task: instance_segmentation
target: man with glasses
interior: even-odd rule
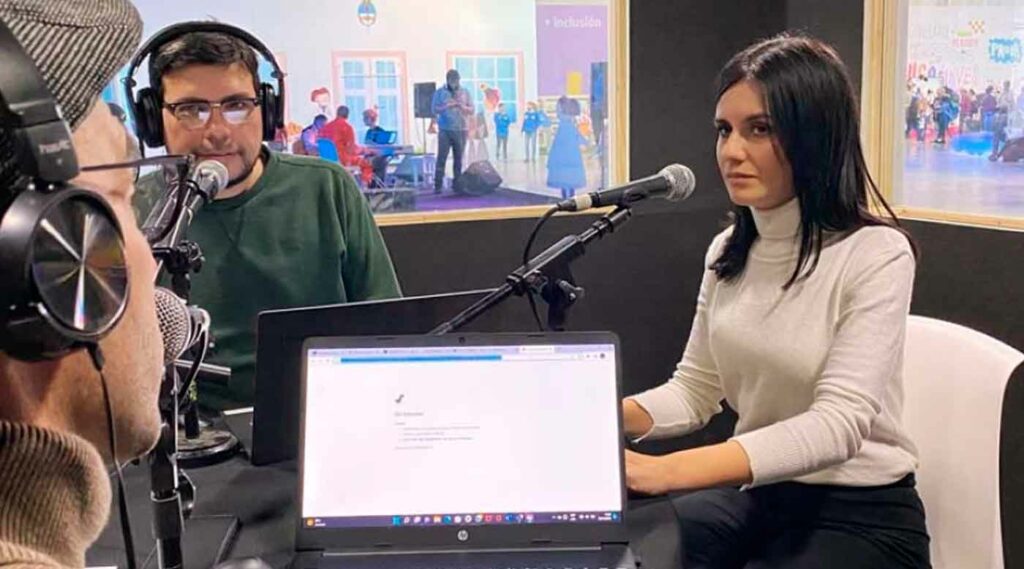
[[[387,249],[367,205],[352,177],[338,164],[310,157],[286,155],[270,151],[262,143],[263,124],[257,95],[259,80],[255,50],[238,38],[215,32],[190,32],[167,43],[151,56],[149,66],[150,83],[162,100],[165,144],[169,154],[195,154],[198,160],[217,160],[229,170],[229,185],[198,213],[188,230],[188,238],[200,245],[206,262],[192,280],[192,302],[210,311],[216,348],[207,360],[233,369],[229,385],[200,384],[199,404],[211,410],[252,405],[255,358],[255,328],[257,314],[262,310],[399,297],[400,289]]]

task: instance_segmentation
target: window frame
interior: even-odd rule
[[[607,0],[608,8],[608,103],[609,107],[608,132],[609,147],[613,149],[612,159],[608,164],[608,185],[621,184],[628,180],[629,170],[629,12],[630,0]],[[550,206],[518,206],[509,207],[375,214],[377,226],[409,225],[451,222],[530,218],[538,217],[548,210]],[[592,215],[605,213],[605,208],[567,215]],[[524,98],[525,92],[520,81],[517,97]],[[524,73],[524,67],[521,61],[518,73]],[[469,50],[449,52],[462,54]],[[519,103],[521,113],[523,103]]]
[[[897,104],[902,94],[902,62],[906,61],[906,38],[910,0],[864,0],[864,34],[861,104],[862,139],[865,147],[865,159],[881,191],[897,216],[902,219],[1003,229],[1024,230],[1024,217],[989,215],[907,206],[892,202],[894,189],[902,174],[903,154],[898,135],[902,130],[902,110]]]
[[[398,105],[400,116],[399,120],[400,130],[400,136],[410,137],[409,96],[408,69],[405,51],[355,50],[337,50],[332,53],[332,62],[331,66],[333,91],[336,106],[342,104],[345,98],[345,90],[342,80],[342,67],[345,61],[361,60],[370,64],[367,80],[373,82],[377,77],[373,64],[378,60],[387,59],[396,61],[399,68],[397,75],[399,100]],[[348,118],[357,132],[356,123],[361,124],[362,118],[354,113]],[[375,85],[362,90],[375,95]],[[362,144],[361,138],[358,142]]]

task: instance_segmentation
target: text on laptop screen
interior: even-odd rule
[[[621,518],[621,481],[616,364],[613,344],[580,344],[572,345],[472,346],[311,349],[307,350],[301,512],[306,527],[362,527],[453,524],[562,523],[615,523]]]

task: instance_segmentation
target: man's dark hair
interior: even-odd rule
[[[336,108],[336,117],[341,118],[347,119],[350,113],[349,109],[346,105],[342,105]]]
[[[150,59],[149,66],[150,82],[162,99],[163,95],[162,77],[166,74],[191,65],[229,65],[237,63],[243,64],[253,78],[254,92],[258,97],[259,91],[259,80],[257,56],[255,50],[242,40],[233,36],[217,32],[192,32],[183,35],[161,46]]]

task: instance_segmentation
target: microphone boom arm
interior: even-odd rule
[[[503,285],[458,314],[430,331],[428,335],[440,335],[456,331],[486,312],[513,294],[520,296],[531,293],[538,288],[544,289],[542,296],[553,309],[549,312],[549,321],[557,327],[564,324],[565,312],[583,291],[575,287],[569,269],[569,264],[584,254],[588,244],[612,232],[632,216],[632,210],[627,206],[620,206],[613,211],[600,218],[581,234],[566,236],[515,270],[507,276]]]

